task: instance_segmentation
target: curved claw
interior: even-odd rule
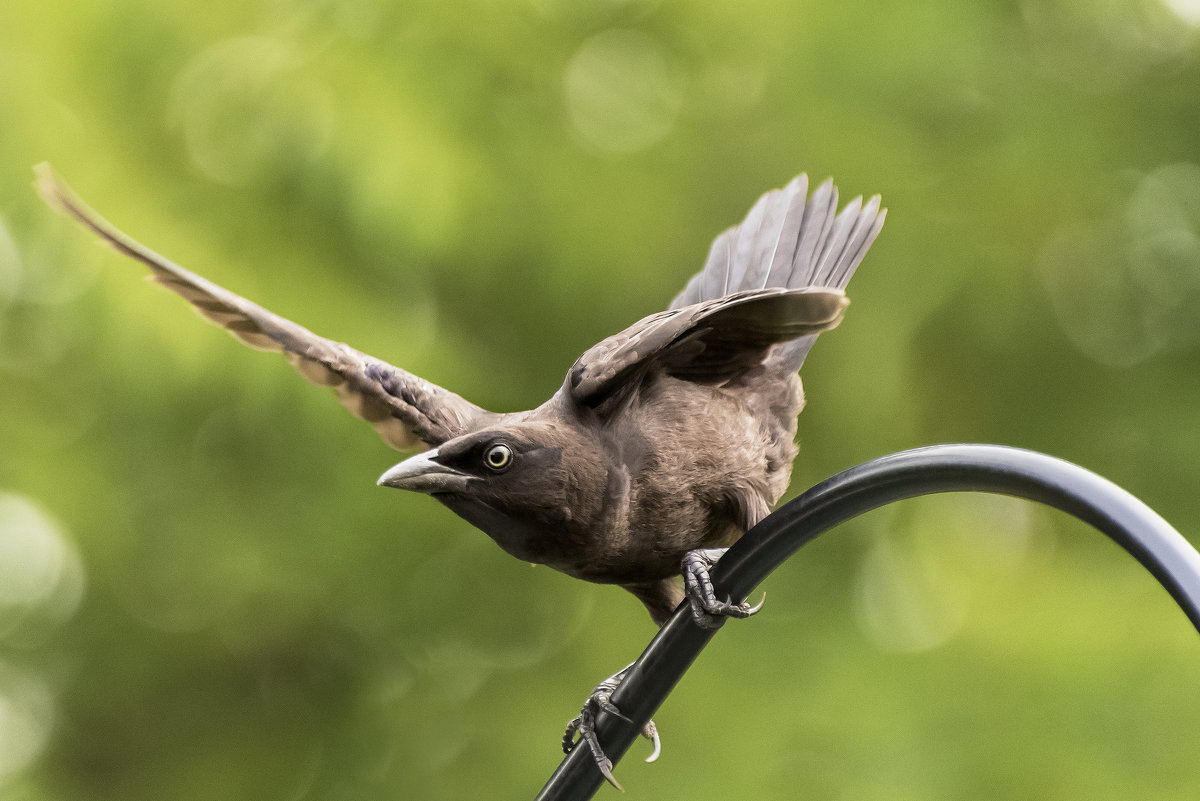
[[[612,771],[612,764],[610,760],[606,758],[597,761],[598,766],[605,779],[616,789],[623,792],[625,790],[616,779]]]
[[[764,591],[758,603],[753,606],[747,606],[745,603],[741,606],[745,607],[746,615],[748,617],[757,613],[765,604],[766,593]]]
[[[613,765],[604,752],[594,729],[595,723],[593,705],[599,706],[593,697],[589,697],[580,716],[570,722],[564,740],[564,752],[570,753],[580,742],[586,743],[597,766],[606,780],[616,788],[623,791],[623,787],[619,783],[612,772]],[[571,738],[576,730],[579,734],[579,740],[572,742]]]
[[[581,743],[586,743],[598,768],[606,780],[618,790],[624,790],[612,773],[613,764],[604,752],[595,730],[596,718],[601,710],[627,722],[632,722],[630,718],[623,714],[610,700],[612,694],[628,667],[599,684],[587,698],[578,716],[568,723],[562,741],[563,752],[569,754]],[[654,762],[661,753],[661,741],[655,725],[651,719],[641,730],[641,735],[652,741],[653,749],[646,762]]]
[[[610,696],[604,693],[597,693],[594,697],[597,706],[604,711],[628,723],[632,723],[632,720],[621,712],[610,700]]]
[[[700,549],[688,552],[682,562],[685,585],[685,593],[690,605],[694,621],[700,628],[711,629],[719,628],[728,617],[744,619],[758,612],[765,602],[765,594],[757,605],[752,606],[746,602],[736,604],[729,598],[721,602],[716,597],[709,572],[727,549]]]
[[[653,746],[652,753],[643,760],[647,763],[652,763],[656,761],[661,752],[661,740],[658,734],[656,727],[652,720],[648,721],[642,733],[644,737],[652,740]]]
[[[726,602],[723,614],[732,617],[743,619],[748,617],[756,613],[762,608],[765,603],[765,590],[758,604],[751,606],[747,601],[736,605]]]

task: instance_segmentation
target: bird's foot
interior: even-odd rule
[[[619,790],[623,790],[612,772],[612,763],[603,750],[595,731],[596,718],[601,711],[605,711],[625,721],[631,722],[610,700],[612,694],[631,666],[627,667],[598,684],[585,702],[579,715],[568,723],[562,743],[564,753],[570,753],[581,743],[586,743],[599,769],[607,781]],[[653,742],[652,754],[644,761],[653,763],[661,752],[661,743],[653,720],[646,723],[641,732],[642,736]]]
[[[760,610],[765,600],[765,593],[759,603],[752,606],[746,602],[734,605],[729,598],[722,602],[716,598],[709,572],[729,548],[711,549],[698,549],[690,551],[683,557],[682,568],[685,586],[685,593],[690,605],[694,621],[702,628],[713,629],[720,627],[728,617],[747,618]]]

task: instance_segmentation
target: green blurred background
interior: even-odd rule
[[[757,195],[801,172],[838,178],[844,197],[882,192],[890,221],[851,287],[849,317],[810,356],[793,494],[838,470],[897,449],[945,441],[989,441],[1029,447],[1076,461],[1126,486],[1189,536],[1200,528],[1200,4],[1195,0],[815,3],[535,0],[499,2],[215,0],[195,5],[129,0],[8,0],[0,5],[0,797],[10,800],[531,798],[557,763],[560,731],[593,683],[635,657],[654,629],[632,596],[519,563],[430,499],[377,489],[374,479],[398,457],[276,356],[253,353],[195,318],[180,300],[140,281],[141,271],[41,205],[31,189],[31,164],[49,159],[100,212],[154,248],[322,334],[351,343],[500,411],[531,407],[549,395],[584,348],[663,306],[702,263],[713,235],[741,218]],[[1126,554],[1074,520],[1007,498],[956,496],[909,502],[865,516],[806,549],[767,582],[768,606],[755,620],[726,627],[657,716],[666,752],[653,767],[632,758],[617,767],[630,799],[1195,799],[1200,791],[1200,642],[1169,596]]]

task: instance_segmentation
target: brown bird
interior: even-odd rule
[[[38,165],[39,188],[47,202],[77,219],[117,250],[149,266],[156,280],[191,302],[198,312],[253,348],[283,352],[306,380],[335,388],[345,408],[372,424],[387,444],[402,451],[422,442],[428,449],[390,468],[377,483],[428,494],[489,535],[503,550],[525,561],[545,564],[577,578],[624,587],[643,603],[657,625],[663,623],[686,597],[698,625],[716,626],[722,617],[746,617],[758,608],[715,598],[707,571],[725,550],[767,514],[786,489],[795,456],[797,416],[805,403],[798,372],[817,334],[838,325],[848,302],[842,291],[885,221],[879,197],[853,200],[839,215],[836,188],[827,180],[809,196],[806,175],[760,198],[742,223],[717,236],[704,267],[664,311],[645,318],[587,350],[568,371],[562,387],[539,408],[515,413],[493,413],[403,370],[307,330],[176,265],[122,233],[83,203],[47,165]],[[597,709],[616,711],[607,700],[621,673],[599,686],[563,741],[569,751],[576,731],[589,744],[608,780],[617,783],[590,727]]]

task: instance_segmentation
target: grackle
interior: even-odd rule
[[[806,175],[762,196],[742,222],[716,237],[704,267],[664,311],[644,318],[586,351],[568,371],[561,389],[533,411],[491,413],[445,389],[338,342],[325,339],[180,267],[125,235],[93,211],[44,163],[37,168],[39,190],[51,205],[77,219],[115,249],[149,266],[155,279],[186,299],[204,316],[253,348],[283,352],[305,379],[334,388],[346,409],[370,423],[389,446],[402,451],[421,443],[428,448],[385,471],[378,484],[428,494],[489,535],[503,550],[525,561],[545,564],[579,579],[622,586],[643,602],[655,624],[662,624],[685,599],[697,624],[711,628],[727,617],[747,617],[759,607],[715,597],[707,572],[727,548],[767,514],[789,483],[798,415],[805,402],[798,372],[817,334],[838,325],[848,302],[842,291],[885,221],[879,198],[855,199],[838,214],[836,186],[826,180],[809,195]],[[592,727],[600,709],[620,714],[608,700],[622,672],[600,684],[566,732],[564,750],[586,741],[606,779],[617,785]],[[656,743],[658,739],[651,721],[642,732]]]

